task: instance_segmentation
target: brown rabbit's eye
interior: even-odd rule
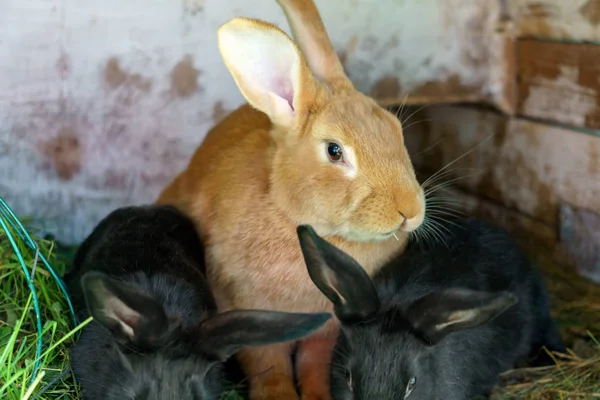
[[[331,141],[328,145],[327,149],[328,157],[331,161],[337,162],[342,161],[343,157],[342,150],[341,146],[336,143],[332,142]]]

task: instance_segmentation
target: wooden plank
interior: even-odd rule
[[[559,227],[553,226],[488,200],[451,187],[444,191],[444,196],[455,201],[452,211],[459,213],[466,217],[475,217],[502,226],[514,235],[521,245],[535,253],[544,252],[557,263],[567,268],[574,268],[581,277],[596,283],[600,284],[600,215],[565,204],[560,205],[560,212]]]
[[[528,39],[519,41],[517,45],[517,61],[518,90],[517,113],[521,115],[538,119],[556,122],[583,128],[600,129],[600,62],[600,45],[551,42]]]
[[[560,209],[560,240],[564,245],[574,261],[580,274],[584,277],[599,284],[600,284],[600,215],[586,210],[574,208],[569,205],[562,205]]]
[[[590,231],[589,227],[597,227],[600,217],[595,213],[591,219],[587,216],[582,218],[582,210],[576,210],[569,206],[561,206],[561,224],[559,231],[553,226],[484,198],[466,192],[455,187],[451,187],[444,190],[444,196],[456,202],[451,211],[462,217],[475,217],[498,225],[508,230],[522,247],[528,252],[538,267],[547,268],[551,262],[555,268],[577,272],[580,276],[593,282],[600,283],[599,243],[597,238],[600,234],[597,230]],[[429,175],[418,171],[417,175],[421,178]],[[540,257],[546,262],[539,263]]]
[[[509,13],[516,23],[517,34],[522,37],[529,36],[580,41],[600,41],[600,0],[511,0],[506,2],[509,9]]]
[[[462,217],[476,217],[499,225],[516,234],[532,237],[539,243],[550,247],[556,245],[559,240],[557,230],[548,224],[519,212],[505,207],[498,203],[462,190],[452,186],[444,190],[444,197],[454,200],[453,206],[448,206],[446,211]],[[418,173],[419,178],[430,174]]]
[[[458,186],[472,193],[492,200],[547,224],[558,226],[558,206],[564,203],[600,214],[600,137],[526,120],[508,118],[495,112],[455,106],[433,106],[420,111],[406,123],[405,141],[417,168],[430,171],[437,171],[457,159],[446,171],[441,182],[456,179]]]
[[[506,228],[531,248],[547,252],[550,257],[566,268],[574,267],[581,276],[600,284],[600,137],[529,121],[508,118],[493,112],[461,107],[439,106],[416,112],[414,124],[405,130],[405,140],[421,181],[440,170],[440,177],[426,189],[452,182],[461,190],[445,189],[433,194],[455,201],[454,205],[446,203],[444,211],[454,213],[459,210],[465,215],[474,216],[496,223]]]

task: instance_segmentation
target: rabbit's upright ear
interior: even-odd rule
[[[517,296],[510,292],[490,292],[480,291],[463,288],[451,288],[446,290],[435,292],[425,296],[411,304],[407,309],[406,314],[414,331],[423,335],[433,345],[450,333],[478,326],[490,321],[518,302]]]
[[[91,271],[83,275],[81,283],[88,310],[95,320],[111,331],[116,340],[122,343],[131,342],[141,344],[150,345],[162,335],[168,328],[168,320],[161,304],[156,301],[153,297],[131,284],[113,279],[101,272]]]
[[[335,314],[341,321],[352,322],[367,319],[380,309],[380,300],[374,285],[366,271],[352,257],[317,235],[311,226],[302,225],[297,228],[297,232],[303,256],[311,279],[320,290],[334,305]]]
[[[213,356],[223,362],[241,348],[251,346],[259,346],[301,339],[324,325],[332,316],[327,313],[293,313],[273,311],[253,310],[234,310],[221,313],[206,320],[200,325],[199,342],[203,352]]]
[[[328,35],[319,12],[313,0],[276,0],[284,12],[291,28],[294,39],[304,55],[314,75],[319,79],[333,86],[338,89],[354,89],[352,84],[345,74],[343,67]]]
[[[233,18],[218,29],[218,42],[219,50],[226,66],[232,75],[242,94],[251,105],[266,114],[273,123],[283,126],[290,126],[298,112],[306,111],[315,96],[316,82],[299,49],[282,30],[271,24],[258,20],[246,18]]]

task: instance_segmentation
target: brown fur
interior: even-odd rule
[[[403,142],[401,123],[371,99],[356,91],[346,77],[328,39],[316,8],[310,0],[278,0],[290,22],[299,48],[278,28],[265,22],[237,17],[220,28],[220,51],[238,86],[250,103],[235,110],[209,132],[187,167],[160,195],[158,203],[176,205],[198,221],[207,249],[208,275],[220,309],[254,308],[306,312],[331,311],[330,303],[309,279],[296,234],[297,224],[310,224],[329,241],[351,255],[370,273],[404,248],[408,231],[420,226],[425,213],[423,192],[417,181]],[[234,64],[236,48],[229,48],[226,35],[236,38],[258,32],[267,34],[271,42],[288,50],[297,58],[288,83],[293,90],[292,111],[281,112],[282,108],[261,92],[240,66]],[[292,344],[245,350],[238,355],[247,375],[258,374],[251,381],[251,399],[297,399],[292,380],[290,353]],[[299,346],[298,368],[303,400],[329,399],[327,373],[331,352],[337,329],[335,321]],[[348,177],[348,169],[328,162],[325,153],[328,140],[354,149],[357,167],[355,177]],[[299,24],[311,20],[305,31]],[[396,231],[397,239],[384,234]]]

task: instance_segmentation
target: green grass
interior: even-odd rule
[[[65,298],[51,275],[40,262],[36,263],[34,282],[37,291],[42,318],[43,343],[37,379],[32,380],[36,351],[37,331],[32,297],[18,259],[4,233],[0,228],[0,400],[31,399],[47,400],[54,399],[72,400],[81,398],[69,370],[68,350],[81,326],[75,329]],[[600,287],[580,278],[571,270],[552,260],[551,251],[534,246],[530,254],[543,270],[552,296],[553,312],[570,353],[557,359],[558,365],[554,367],[515,370],[503,374],[501,383],[492,396],[493,400],[523,399],[528,400],[558,399],[563,400],[600,399]],[[53,241],[34,237],[43,255],[61,277],[73,253],[63,253]],[[26,266],[31,270],[35,262],[34,256],[21,241],[17,241]],[[235,385],[228,385],[223,397],[227,400],[242,400],[240,394],[235,391]]]
[[[0,232],[0,398],[8,400],[19,399],[72,399],[78,397],[78,388],[73,383],[70,372],[67,348],[72,342],[76,331],[66,300],[52,276],[42,263],[13,232],[13,236],[27,268],[31,271],[35,263],[34,285],[36,289],[41,313],[42,339],[42,351],[36,376],[33,380],[38,335],[32,295],[18,258],[4,231]],[[65,262],[57,256],[55,245],[52,241],[34,238],[39,247],[40,252],[60,276],[65,272]]]

